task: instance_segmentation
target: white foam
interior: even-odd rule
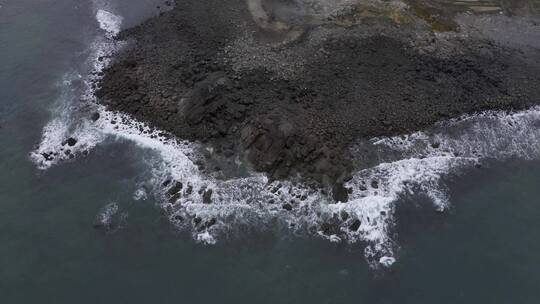
[[[113,221],[113,217],[118,213],[119,209],[119,207],[117,203],[113,202],[106,205],[100,209],[96,217],[96,224],[98,224],[104,227],[111,227]]]
[[[196,144],[169,139],[157,130],[153,130],[123,114],[107,112],[102,109],[102,118],[97,125],[104,133],[132,141],[142,147],[154,150],[158,156],[149,163],[153,168],[154,192],[161,196],[162,206],[178,229],[192,230],[194,239],[205,244],[214,244],[221,236],[235,231],[235,227],[246,226],[263,229],[276,219],[294,232],[303,233],[312,232],[333,242],[345,241],[352,243],[360,241],[366,243],[365,256],[373,267],[390,266],[396,258],[399,247],[391,237],[394,223],[395,204],[403,195],[422,194],[430,198],[436,210],[443,211],[449,207],[449,198],[440,180],[448,174],[460,172],[462,168],[472,167],[486,158],[504,159],[508,157],[519,157],[525,159],[534,159],[540,156],[540,132],[536,126],[540,121],[540,108],[532,109],[508,115],[501,112],[489,112],[464,117],[444,123],[431,132],[419,132],[408,135],[388,138],[375,138],[366,144],[373,149],[386,148],[379,151],[378,158],[384,160],[373,166],[357,171],[346,185],[353,189],[348,203],[334,203],[325,195],[289,181],[282,181],[280,190],[272,191],[280,182],[268,183],[267,177],[260,174],[224,181],[202,174],[193,162],[199,148]],[[181,195],[171,203],[161,184],[166,179],[181,181],[184,185]],[[327,235],[322,230],[321,225],[344,213],[349,217],[337,223],[340,231]],[[213,189],[212,204],[205,204],[198,189]],[[291,211],[283,210],[282,205],[294,200]],[[357,219],[361,221],[357,231],[350,229],[351,225]],[[214,224],[206,228],[205,223],[214,220]],[[193,189],[189,195],[186,189],[189,184]],[[110,124],[113,120],[118,123]]]
[[[77,106],[75,102],[80,101],[73,86],[81,81],[81,76],[76,74],[67,74],[61,84],[62,93],[56,105],[52,110],[53,118],[46,125],[43,129],[41,141],[35,150],[30,153],[30,158],[36,164],[38,168],[44,170],[59,162],[71,159],[88,152],[104,139],[101,133],[94,129],[88,127],[88,122],[80,119],[75,115]],[[72,138],[76,139],[75,145],[69,146],[66,142],[68,138]]]
[[[109,233],[113,233],[122,228],[127,224],[128,216],[129,216],[127,211],[121,212],[119,205],[115,202],[111,202],[102,207],[98,212],[95,219],[94,223],[94,227],[101,229],[105,232]]]
[[[361,170],[353,174],[352,180],[346,183],[346,187],[350,187],[352,192],[347,203],[328,204],[334,214],[339,214],[344,211],[355,219],[359,219],[361,224],[357,230],[342,230],[346,233],[348,242],[362,241],[367,243],[365,250],[365,256],[373,266],[383,256],[394,257],[398,248],[391,236],[394,225],[395,202],[405,195],[418,193],[423,194],[431,198],[437,210],[444,211],[450,203],[444,192],[444,186],[440,184],[441,177],[457,169],[467,165],[474,164],[475,160],[467,158],[458,158],[439,156],[424,158],[407,158],[394,161],[381,163],[373,167]]]
[[[478,114],[465,116],[441,123],[430,132],[417,132],[404,137],[396,137],[380,139],[373,139],[373,144],[384,146],[407,155],[421,155],[426,157],[443,156],[457,156],[477,159],[488,158],[504,159],[515,157],[526,159],[537,159],[540,155],[540,107],[537,106],[524,111],[509,114],[504,112],[488,111]]]
[[[145,190],[146,189],[140,188],[136,190],[133,195],[133,199],[136,201],[145,200],[147,199],[147,194]]]
[[[214,237],[207,231],[203,232],[196,235],[196,240],[201,243],[208,245],[212,245],[216,243],[216,241]]]
[[[361,153],[366,147],[377,150],[377,158],[383,161],[372,167],[358,171],[347,185],[353,189],[349,204],[335,204],[335,213],[343,210],[356,215],[362,222],[358,233],[359,239],[369,242],[365,252],[367,259],[373,261],[382,256],[395,257],[398,247],[390,237],[393,224],[394,203],[403,195],[412,194],[422,194],[431,199],[437,211],[443,211],[448,208],[450,201],[441,179],[449,174],[457,174],[464,168],[476,166],[489,159],[505,160],[509,158],[530,159],[540,159],[540,107],[535,107],[528,110],[510,114],[504,112],[490,111],[478,114],[465,116],[441,123],[432,130],[388,138],[374,138],[369,142],[360,144],[361,148],[353,149],[353,153]],[[373,180],[377,181],[376,189],[370,184]]]
[[[384,266],[387,267],[389,267],[393,265],[396,261],[397,260],[393,257],[384,256],[380,258],[379,263]]]
[[[102,30],[106,31],[107,35],[116,35],[120,32],[121,26],[123,19],[122,17],[101,9],[98,9],[96,16],[96,20],[98,21],[99,25]]]
[[[122,18],[103,10],[98,10],[96,17],[102,27],[108,34],[104,37],[97,37],[90,47],[90,54],[85,65],[91,67],[91,73],[83,77],[77,72],[67,73],[59,84],[61,94],[52,110],[52,119],[43,129],[41,141],[37,148],[29,154],[31,159],[36,164],[38,168],[44,170],[60,162],[68,160],[87,153],[105,138],[104,134],[99,130],[86,118],[78,117],[81,107],[91,105],[95,100],[93,84],[99,77],[99,73],[110,63],[110,56],[124,45],[113,40],[111,35],[116,34],[120,28]],[[78,141],[74,146],[69,147],[63,144],[70,136]]]

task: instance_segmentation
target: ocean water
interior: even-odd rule
[[[160,1],[0,0],[0,300],[4,303],[213,303],[485,303],[539,303],[540,273],[540,107],[516,113],[486,112],[443,123],[429,130],[392,138],[375,138],[360,142],[352,149],[358,156],[358,168],[348,186],[354,189],[350,203],[332,203],[321,193],[314,193],[294,181],[282,181],[283,191],[274,192],[263,175],[250,172],[225,180],[200,173],[194,163],[205,147],[197,143],[176,141],[120,113],[112,113],[94,103],[90,81],[109,62],[108,56],[121,49],[123,44],[110,38],[118,31],[159,13]],[[212,188],[214,203],[203,205],[201,192],[184,193],[174,204],[166,197],[163,182],[172,178],[194,188]],[[319,224],[346,213],[348,218],[341,225],[342,233],[327,235],[318,230]],[[299,195],[307,198],[289,212],[267,201],[285,202]],[[357,219],[361,223],[357,231],[346,229]],[[78,139],[74,146],[64,144],[69,136]],[[95,111],[101,114],[96,123],[89,118]],[[196,217],[201,223],[216,222],[212,226],[193,223]]]

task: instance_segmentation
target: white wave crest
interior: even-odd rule
[[[368,150],[374,150],[377,164],[369,168],[363,169],[355,173],[352,180],[346,185],[352,189],[351,202],[335,205],[335,212],[345,210],[361,219],[362,224],[357,233],[360,239],[367,241],[366,255],[367,259],[375,260],[383,256],[394,257],[397,246],[391,238],[389,231],[393,225],[393,214],[395,203],[402,195],[421,194],[431,199],[437,211],[443,211],[449,207],[450,200],[440,179],[450,174],[457,174],[464,168],[480,166],[482,162],[491,159],[504,160],[510,158],[516,158],[530,160],[540,158],[540,107],[535,107],[528,110],[512,113],[491,111],[462,117],[441,123],[431,130],[387,138],[375,138],[367,142],[363,142],[353,149],[353,153],[362,153]]]
[[[110,62],[111,55],[122,47],[122,43],[114,41],[111,37],[119,31],[122,18],[104,10],[98,10],[96,16],[101,28],[107,32],[106,37],[97,37],[90,47],[90,53],[85,66],[89,66],[91,71],[88,75],[83,76],[76,72],[67,73],[59,84],[61,93],[52,112],[53,119],[43,128],[41,141],[36,149],[30,153],[31,160],[36,164],[38,168],[44,170],[60,162],[75,158],[82,154],[86,154],[99,143],[106,139],[102,132],[96,128],[87,117],[81,117],[81,108],[86,107],[87,112],[95,101],[94,84],[99,78],[100,73]],[[65,143],[70,138],[76,139],[76,143],[71,146]]]
[[[112,36],[116,35],[120,32],[121,26],[123,19],[122,17],[101,9],[99,9],[96,15],[96,19],[99,25],[102,30],[106,31],[107,35],[112,35]]]

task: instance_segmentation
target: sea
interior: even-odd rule
[[[337,203],[295,180],[269,181],[264,174],[248,171],[226,179],[199,171],[196,162],[201,153],[213,153],[205,144],[179,140],[121,113],[113,112],[96,103],[92,82],[126,44],[113,38],[120,30],[134,26],[168,9],[161,0],[0,0],[0,303],[427,303],[540,303],[540,106],[517,112],[488,111],[441,122],[427,130],[399,136],[359,140],[352,148],[356,169],[346,186],[352,189],[348,203]],[[173,201],[167,195],[169,184],[181,181],[184,192]],[[341,219],[340,233],[328,233],[318,228],[337,218]],[[291,211],[283,209],[281,203],[303,197]],[[213,189],[212,204],[204,203],[204,189]]]

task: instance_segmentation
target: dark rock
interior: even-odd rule
[[[203,203],[205,204],[209,204],[213,201],[211,199],[212,197],[212,193],[213,193],[212,189],[205,189],[202,195]]]
[[[54,157],[51,153],[47,153],[43,152],[45,153],[41,153],[42,156],[45,160],[49,161],[55,158]]]
[[[335,222],[331,221],[333,222],[325,222],[322,224],[321,225],[320,229],[324,234],[329,235],[337,234],[340,232],[339,227],[339,225]]]
[[[172,187],[168,189],[167,193],[170,195],[172,195],[176,194],[182,190],[183,186],[183,185],[180,181],[176,181]]]
[[[349,194],[347,190],[343,185],[343,183],[335,183],[332,189],[332,194],[334,201],[339,202],[347,202],[348,200],[348,194]]]
[[[186,195],[188,195],[192,194],[193,190],[193,186],[188,184],[187,188],[186,189]]]
[[[346,174],[343,178],[343,182],[348,182],[353,179],[353,176],[352,175],[348,173],[349,174]]]
[[[63,145],[74,146],[77,142],[77,140],[75,138],[71,137],[69,138],[61,144]]]
[[[347,212],[343,210],[343,211],[340,212],[341,219],[344,221],[346,221],[349,217],[349,216],[348,212]]]
[[[291,204],[287,203],[286,203],[281,207],[284,209],[288,211],[291,211],[293,208]]]
[[[91,120],[95,122],[95,121],[99,120],[100,116],[101,115],[97,112],[94,112],[91,116]]]
[[[181,194],[180,193],[176,193],[174,194],[169,198],[169,202],[172,204],[174,204],[181,196]]]
[[[349,227],[349,230],[354,231],[358,231],[358,230],[360,227],[361,223],[359,219],[355,219],[351,224]]]
[[[214,225],[215,225],[217,221],[216,218],[212,218],[206,222],[205,226],[208,228],[209,228]]]

